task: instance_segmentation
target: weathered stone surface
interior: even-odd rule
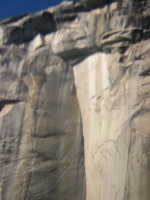
[[[44,34],[55,31],[57,30],[56,25],[54,21],[53,16],[50,12],[46,12],[46,11],[42,13],[29,16],[26,16],[21,20],[8,23],[3,27],[2,25],[2,29],[4,30],[3,43],[8,44],[14,43],[15,44],[20,44],[26,41],[30,41],[32,39],[39,33]],[[4,22],[1,24],[5,24],[5,20]]]
[[[148,49],[145,49],[148,41],[137,44],[128,49],[128,56],[130,62],[119,63],[119,54],[117,53],[112,54],[98,53],[90,56],[81,63],[75,66],[74,66],[76,81],[77,92],[83,119],[83,128],[85,147],[86,178],[87,190],[87,199],[109,199],[112,197],[115,199],[142,199],[138,192],[142,190],[142,198],[148,199],[149,195],[149,184],[146,177],[149,173],[149,157],[147,153],[149,148],[148,142],[149,134],[149,107],[148,109],[150,83],[149,74],[149,55],[145,52],[150,50],[150,45],[147,45]],[[143,51],[144,60],[139,57],[136,61],[134,57],[135,54],[140,54]],[[141,176],[141,173],[146,175]]]
[[[150,18],[149,14],[150,6],[149,1],[103,1],[80,0],[72,2],[67,2],[32,15],[24,15],[0,21],[0,189],[0,200],[118,200],[149,200],[150,194],[150,144],[149,140],[150,136],[150,63],[149,59],[150,51]]]
[[[60,58],[50,52],[48,45],[45,45],[45,39],[43,34],[38,31],[38,35],[28,43],[24,42],[22,45],[13,44],[5,46],[5,41],[1,47],[0,88],[0,135],[1,141],[0,149],[1,155],[0,164],[1,190],[0,199],[7,200],[15,200],[26,199],[39,200],[43,199],[47,200],[66,199],[84,199],[85,193],[84,163],[83,152],[82,125],[79,107],[76,95],[71,94],[71,88],[74,82],[73,70]],[[10,34],[9,39],[12,43],[16,43]],[[35,20],[33,20],[31,27],[34,29]],[[18,38],[17,32],[15,37]]]

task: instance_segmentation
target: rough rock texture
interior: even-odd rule
[[[73,69],[68,66],[68,64],[50,50],[50,44],[47,40],[51,37],[50,32],[56,31],[56,26],[51,14],[48,11],[25,17],[14,22],[6,22],[1,25],[1,29],[4,33],[2,37],[0,49],[1,54],[0,61],[0,154],[0,200],[68,200],[72,199],[75,200],[84,199],[85,193],[84,159],[83,152],[84,145],[83,145],[81,116],[76,95],[72,88],[74,84],[74,80]]]
[[[72,2],[64,2],[59,5],[32,15],[24,15],[0,21],[0,154],[0,200],[134,200],[150,200],[150,194],[150,72],[150,63],[149,59],[150,51],[150,1],[106,1],[76,0]]]

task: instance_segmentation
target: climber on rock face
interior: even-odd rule
[[[70,91],[72,95],[75,95],[76,93],[76,87],[74,83],[71,85],[71,90]]]

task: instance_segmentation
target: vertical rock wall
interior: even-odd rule
[[[75,80],[77,89],[78,98],[81,110],[83,122],[83,129],[85,149],[85,160],[87,200],[137,200],[150,199],[150,184],[149,180],[150,170],[150,161],[149,157],[150,147],[149,139],[150,135],[150,115],[149,111],[150,101],[150,63],[149,58],[150,52],[150,48],[149,32],[149,24],[144,27],[145,18],[140,23],[141,12],[134,15],[131,22],[128,13],[131,9],[124,8],[125,15],[120,15],[118,10],[112,13],[101,23],[103,19],[103,14],[98,15],[99,23],[95,30],[101,29],[104,24],[108,23],[107,29],[99,38],[98,44],[102,51],[94,53],[85,58],[82,62],[74,65]],[[136,8],[141,5],[136,4]],[[137,17],[139,21],[134,20]],[[101,10],[96,11],[100,13]],[[149,16],[145,14],[148,18]]]
[[[44,31],[51,32],[55,32],[56,26],[53,19],[49,13],[41,13],[29,16],[6,25],[2,24],[1,29],[4,33],[1,42],[0,50],[1,54],[0,61],[0,154],[0,200],[64,200],[75,199],[73,200],[85,199],[84,154],[84,146],[82,132],[82,124],[80,111],[76,95],[72,88],[74,88],[74,78],[73,69],[68,66],[68,63],[63,60],[52,52],[48,41],[52,35],[43,34]]]
[[[91,199],[95,200],[100,199],[143,199],[149,199],[149,149],[149,95],[149,76],[140,76],[141,72],[143,74],[145,69],[141,67],[141,62],[145,65],[148,65],[148,59],[149,55],[147,55],[147,62],[132,60],[129,67],[126,62],[126,66],[118,63],[115,57],[119,56],[119,53],[110,54],[100,53],[96,53],[74,67],[76,83],[83,121],[83,128],[85,147],[85,158],[87,195],[87,199]],[[131,49],[129,49],[128,54],[132,48],[132,50],[138,54],[139,50],[146,52],[145,48],[150,46],[143,42],[137,45],[133,45]]]
[[[150,103],[149,99],[150,83],[150,64],[149,60],[150,46],[150,15],[150,5],[148,1],[84,1],[65,2],[55,7],[30,15],[22,15],[14,18],[3,20],[0,25],[0,140],[1,161],[0,168],[0,200],[7,200],[111,200],[149,200],[150,194],[149,188],[150,184],[149,177],[150,163],[149,157],[150,152],[149,133],[150,116],[149,111]]]

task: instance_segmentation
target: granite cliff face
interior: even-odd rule
[[[55,7],[30,15],[22,15],[1,21],[0,26],[0,157],[0,200],[134,200],[150,200],[150,194],[150,72],[150,63],[149,59],[150,51],[150,1],[107,1],[77,0],[73,2],[65,2]]]

